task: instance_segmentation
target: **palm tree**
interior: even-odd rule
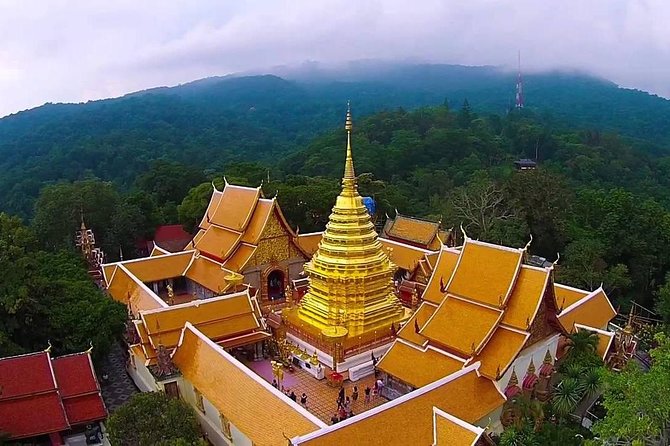
[[[567,378],[560,382],[557,386],[552,397],[552,405],[556,414],[563,418],[565,418],[571,414],[583,396],[583,390],[582,385],[577,379],[571,378]]]
[[[571,363],[577,359],[592,356],[596,354],[597,349],[599,342],[599,338],[597,333],[585,330],[582,330],[568,335],[568,349],[564,361],[567,363]]]
[[[601,380],[600,372],[596,369],[591,368],[584,370],[579,380],[585,397],[589,398],[596,394],[600,388]]]

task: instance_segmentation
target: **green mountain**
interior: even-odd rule
[[[289,80],[271,75],[210,78],[171,88],[158,88],[135,93],[120,98],[77,104],[49,104],[0,119],[0,187],[4,192],[0,200],[0,210],[27,216],[31,214],[35,197],[43,185],[59,181],[98,177],[127,189],[158,160],[174,161],[203,170],[221,170],[226,163],[245,160],[271,162],[305,145],[316,135],[340,125],[346,99],[353,100],[356,117],[382,110],[402,107],[411,109],[426,105],[441,104],[447,99],[452,108],[458,108],[467,97],[474,110],[505,114],[514,92],[514,75],[489,67],[471,67],[440,65],[385,65],[365,64],[338,79],[338,72],[292,73]],[[525,76],[527,107],[543,112],[546,120],[586,128],[616,130],[631,137],[643,139],[642,150],[649,152],[664,151],[670,140],[670,101],[642,92],[622,89],[609,82],[578,74],[550,73]]]

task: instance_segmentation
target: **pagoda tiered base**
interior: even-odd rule
[[[373,353],[376,359],[380,359],[381,355],[386,352],[395,337],[390,328],[385,327],[355,335],[349,334],[341,340],[342,356],[337,368],[339,372],[345,371],[352,367],[359,366],[372,360]],[[299,317],[297,308],[291,308],[282,310],[282,318],[286,329],[287,337],[291,342],[299,345],[309,353],[316,351],[320,362],[328,367],[332,367],[332,360],[336,345],[324,339],[321,328],[307,323]],[[411,310],[403,308],[404,315],[400,322],[406,321],[411,315]],[[396,327],[400,324],[396,323]]]

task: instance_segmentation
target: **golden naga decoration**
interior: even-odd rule
[[[389,327],[392,323],[402,321],[405,317],[405,311],[393,291],[393,277],[395,266],[383,248],[358,190],[352,155],[351,134],[353,126],[349,108],[346,117],[347,146],[344,173],[341,192],[337,198],[318,249],[311,260],[304,267],[309,276],[309,287],[300,304],[298,316],[301,321],[319,330],[336,326],[344,327],[351,337]]]

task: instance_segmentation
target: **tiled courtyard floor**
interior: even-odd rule
[[[106,406],[110,413],[113,412],[120,406],[129,400],[131,396],[139,391],[128,374],[125,367],[126,363],[121,346],[116,342],[112,348],[110,353],[102,366],[102,370],[97,374],[100,381],[102,395]],[[106,371],[108,378],[106,381],[101,378]]]
[[[284,388],[294,392],[298,398],[298,404],[303,391],[307,396],[307,409],[316,416],[327,424],[331,424],[331,418],[337,410],[337,400],[339,388],[332,387],[328,384],[326,379],[318,380],[311,375],[299,368],[295,368],[294,372],[285,371],[284,378]],[[359,395],[358,400],[352,403],[352,410],[355,415],[385,403],[386,399],[382,397],[372,397],[370,404],[364,404],[364,390],[367,385],[372,389],[374,385],[374,374],[352,383],[348,380],[344,382],[345,394],[351,398],[354,386],[358,387]],[[269,360],[245,363],[249,368],[264,379],[271,383],[273,379],[271,366]]]

